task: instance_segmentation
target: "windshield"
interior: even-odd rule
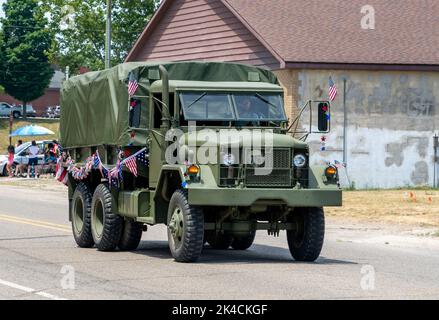
[[[180,98],[185,120],[190,121],[195,121],[199,120],[204,121],[250,121],[257,120],[254,122],[273,121],[287,121],[283,106],[283,99],[281,93],[215,93],[199,92],[197,93],[181,93]]]
[[[25,143],[19,146],[15,149],[15,154],[18,154],[30,146],[32,144],[29,142],[27,143]]]
[[[181,102],[184,111],[184,115],[187,120],[205,120],[209,121],[228,120],[234,120],[235,118],[228,94],[198,93],[185,93],[181,95]]]
[[[287,121],[283,107],[282,95],[278,94],[257,94],[245,94],[233,95],[234,100],[236,107],[238,120],[248,120],[271,121]]]

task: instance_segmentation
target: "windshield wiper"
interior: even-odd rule
[[[208,94],[205,92],[202,94],[194,101],[186,107],[184,108],[188,109],[198,102],[199,101]]]
[[[271,106],[275,108],[276,111],[278,111],[278,108],[279,106],[272,103],[266,99],[261,95],[257,93],[254,95],[264,102]]]

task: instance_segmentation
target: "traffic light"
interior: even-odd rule
[[[322,102],[318,104],[318,130],[321,132],[327,132],[329,131],[330,117],[330,106],[329,102]]]

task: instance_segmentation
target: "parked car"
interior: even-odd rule
[[[27,105],[26,108],[26,113],[27,117],[35,117],[37,116],[37,112],[36,111],[33,107],[32,105]],[[20,112],[20,116],[19,117],[23,116],[22,115],[23,106],[21,105],[17,106],[17,107]]]
[[[60,118],[61,110],[60,106],[49,106],[51,107],[47,107],[46,111],[44,116],[47,118],[53,118],[51,119]]]
[[[15,119],[22,117],[23,109],[22,105],[17,106],[13,106],[5,102],[0,102],[0,117],[9,117],[11,113]],[[32,106],[33,105],[27,105],[26,109],[27,111],[27,116],[30,117],[36,117],[36,112]]]
[[[16,165],[20,164],[27,165],[29,161],[28,150],[31,145],[31,142],[27,142],[16,148],[15,152],[14,163]],[[41,153],[38,157],[38,165],[44,164],[44,151],[47,147],[49,143],[53,143],[49,139],[44,141],[36,141]],[[4,176],[8,176],[7,167],[7,163],[8,159],[7,155],[0,155],[0,174]]]

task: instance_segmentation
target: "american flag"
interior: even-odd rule
[[[139,86],[137,81],[133,73],[131,72],[129,76],[128,90],[129,96],[133,96],[136,92]]]
[[[95,169],[101,168],[100,167],[101,163],[98,155],[96,153],[94,156],[93,165]]]
[[[148,167],[149,165],[149,159],[148,159],[149,157],[147,153],[147,151],[143,152],[137,156],[137,160],[144,166]]]
[[[134,156],[133,158],[129,159],[125,162],[125,165],[134,176],[136,177],[138,176],[137,167],[137,160]]]
[[[329,97],[330,101],[334,101],[337,95],[337,89],[333,80],[332,77],[329,77]]]

